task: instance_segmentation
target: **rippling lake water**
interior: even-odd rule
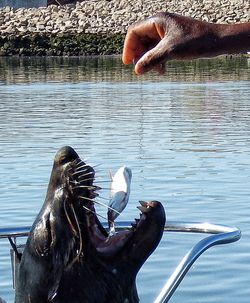
[[[249,303],[250,293],[250,127],[250,63],[248,59],[223,59],[168,63],[166,76],[155,75],[135,76],[131,67],[122,66],[119,58],[67,58],[38,59],[0,58],[0,227],[21,226],[31,225],[43,203],[55,153],[62,145],[70,145],[75,148],[79,155],[92,164],[101,164],[96,169],[101,179],[109,180],[108,169],[114,171],[124,164],[130,167],[133,173],[130,201],[120,220],[132,220],[138,216],[138,200],[158,200],[163,203],[169,220],[208,222],[240,227],[242,234],[241,241],[232,244],[211,248],[194,265],[171,299],[172,303]],[[141,303],[151,303],[184,254],[200,239],[201,235],[166,233],[157,249],[140,271],[137,281]],[[8,241],[0,240],[0,296],[8,302],[14,301]],[[104,182],[101,196],[109,198],[109,183]],[[98,208],[99,213],[106,216],[106,210]]]

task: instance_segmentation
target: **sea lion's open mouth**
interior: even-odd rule
[[[125,246],[126,243],[136,234],[138,230],[143,229],[143,225],[147,223],[147,219],[149,215],[152,210],[152,208],[156,207],[158,202],[147,202],[141,201],[141,206],[137,207],[141,209],[140,219],[135,219],[135,222],[131,224],[131,228],[126,230],[120,231],[111,236],[108,236],[107,232],[100,228],[100,223],[96,221],[96,217],[93,213],[94,207],[90,214],[87,214],[90,239],[98,252],[108,255],[111,255],[116,253]]]
[[[99,220],[95,208],[95,203],[100,204],[95,198],[99,196],[98,192],[102,189],[98,186],[94,185],[95,177],[95,172],[93,168],[84,162],[78,157],[68,164],[71,166],[67,170],[69,183],[68,186],[74,197],[74,202],[72,206],[74,210],[75,216],[74,220],[69,220],[71,227],[72,225],[71,221],[75,221],[76,226],[84,226],[91,242],[97,251],[98,252],[106,256],[112,256],[124,247],[129,240],[138,232],[141,232],[148,225],[147,220],[150,219],[153,210],[159,206],[159,202],[155,201],[148,202],[140,201],[140,206],[136,207],[141,211],[140,217],[133,222],[130,229],[120,231],[111,236],[108,233]],[[71,147],[65,147],[57,153],[60,153],[64,154],[64,158],[71,158],[66,155],[72,153]],[[102,204],[105,207],[109,208],[109,206]],[[73,229],[78,229],[74,227]]]

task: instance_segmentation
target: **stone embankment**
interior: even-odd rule
[[[175,12],[184,15],[211,22],[219,23],[245,22],[250,21],[250,0],[163,0],[139,0],[135,1],[125,0],[89,0],[74,4],[62,6],[51,5],[47,7],[14,10],[9,7],[0,9],[0,55],[11,55],[15,54],[24,55],[75,55],[98,54],[110,54],[121,53],[124,36],[129,25],[136,21],[143,19],[160,11],[164,11]]]

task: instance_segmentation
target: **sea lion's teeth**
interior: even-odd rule
[[[143,213],[145,213],[149,211],[149,208],[142,206],[137,206],[138,209]]]
[[[140,204],[144,207],[148,207],[148,202],[144,201],[139,201]]]
[[[137,210],[138,209],[142,212],[144,212],[146,208],[145,208],[141,206],[137,206]]]
[[[99,197],[99,193],[96,193],[95,189],[91,190],[90,190],[89,194],[89,198],[94,199],[98,197]]]
[[[135,223],[131,223],[131,226],[134,228],[138,227],[137,226],[137,224]]]

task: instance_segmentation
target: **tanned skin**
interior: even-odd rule
[[[124,64],[135,64],[135,73],[139,75],[154,69],[160,73],[164,73],[165,69],[164,65],[165,61],[175,59],[180,60],[215,57],[219,55],[241,53],[250,51],[250,22],[235,24],[214,24],[171,13],[159,13],[143,21],[137,22],[130,26],[125,39],[122,59]]]

